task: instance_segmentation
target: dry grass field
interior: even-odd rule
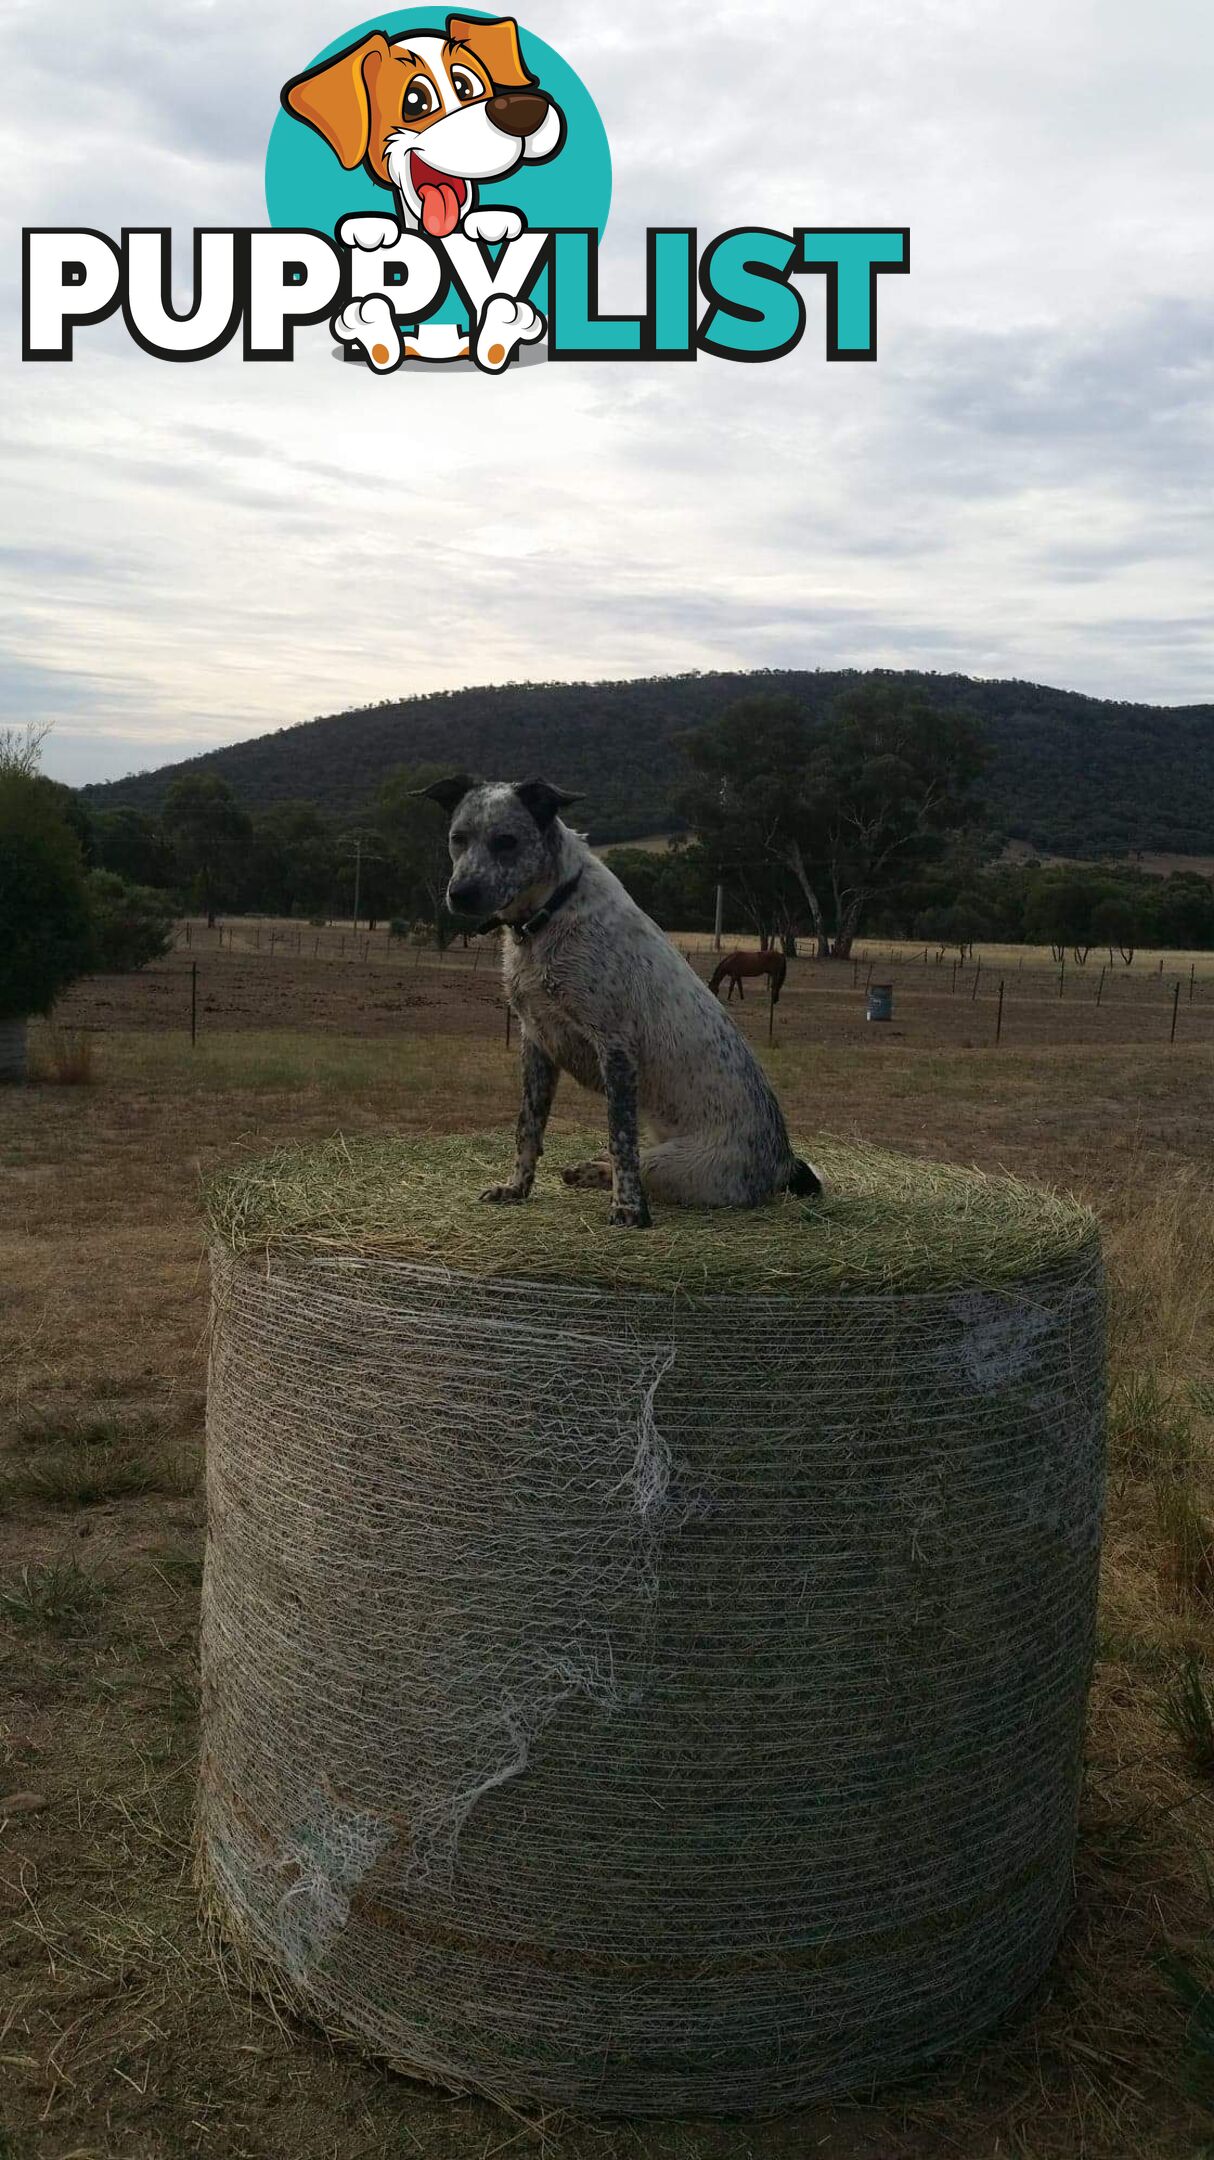
[[[741,1022],[762,1048],[801,1138],[820,1132],[1035,1174],[1088,1195],[1103,1215],[1114,1282],[1112,1474],[1101,1627],[1074,1920],[1056,1970],[1036,2000],[986,2045],[908,2088],[768,2123],[641,2125],[545,2120],[434,2092],[368,2066],[248,1993],[202,1942],[189,1872],[196,1712],[195,1646],[203,1529],[200,1483],[207,1294],[198,1202],[199,1174],[281,1139],[374,1131],[470,1130],[512,1121],[516,1081],[490,951],[435,957],[342,934],[237,926],[231,951],[191,926],[191,941],[141,977],[83,984],[35,1040],[36,1084],[0,1092],[0,1637],[6,1717],[0,1761],[0,2160],[158,2160],[208,2154],[239,2160],[488,2160],[505,2153],[565,2160],[1050,2160],[1156,2160],[1200,2152],[1214,2130],[1164,1959],[1174,1951],[1214,1977],[1214,1904],[1204,1868],[1214,1845],[1214,1735],[1199,1682],[1214,1654],[1214,1161],[1214,973],[1142,961],[1095,1000],[1098,966],[1059,983],[1046,958],[990,956],[980,979],[878,947],[856,970],[794,965],[768,1050],[766,1004],[748,995]],[[897,993],[892,1026],[865,1025],[863,987],[870,958]],[[191,968],[198,961],[198,1045],[189,1041]],[[569,1087],[557,1108],[584,1123],[587,1104]],[[993,1047],[999,974],[1006,981],[1003,1040]],[[1175,981],[1183,982],[1176,1041],[1169,1042]]]

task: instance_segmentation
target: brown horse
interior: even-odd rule
[[[709,988],[717,994],[723,980],[728,979],[730,985],[726,1002],[731,1000],[735,986],[740,999],[744,1002],[742,978],[765,975],[770,979],[772,1005],[777,1002],[787,974],[787,961],[783,953],[773,949],[763,952],[737,950],[723,958],[710,978]]]

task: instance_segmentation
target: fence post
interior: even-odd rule
[[[1059,996],[1060,1000],[1064,997],[1066,965],[1065,950],[1062,956],[1060,969],[1059,990]]]
[[[958,961],[952,962],[952,971],[951,990],[955,995],[958,967]]]
[[[1096,997],[1096,1003],[1098,1009],[1101,1006],[1107,968],[1102,964],[1100,977]]]
[[[1189,983],[1188,1002],[1191,1004],[1194,1000],[1195,976],[1195,963],[1191,963]]]
[[[197,960],[191,962],[191,1041],[192,1047],[196,1045],[197,1035]]]
[[[971,995],[971,1003],[976,1001],[982,969],[982,963],[980,957],[977,963]]]
[[[1005,984],[1002,978],[999,984],[995,1042],[998,1047],[1001,1038],[1003,1019]]]
[[[1179,977],[1175,983],[1170,1036],[1170,1041],[1173,1045],[1176,1038],[1181,985]]]

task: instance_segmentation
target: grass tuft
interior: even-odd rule
[[[707,1292],[785,1295],[932,1291],[1022,1281],[1095,1249],[1095,1220],[1080,1203],[1023,1181],[832,1142],[804,1149],[822,1169],[830,1191],[823,1204],[784,1198],[750,1211],[658,1208],[653,1230],[633,1235],[609,1227],[607,1197],[570,1190],[554,1174],[561,1166],[601,1152],[601,1140],[564,1132],[550,1141],[534,1198],[524,1207],[481,1206],[479,1191],[504,1177],[513,1158],[509,1134],[342,1141],[279,1150],[212,1181],[205,1195],[212,1233],[238,1253],[253,1254],[284,1246],[369,1252],[475,1273],[690,1294]]]
[[[41,1451],[7,1472],[0,1490],[11,1496],[32,1499],[54,1507],[86,1506],[150,1491],[156,1486],[156,1475],[149,1460],[106,1445],[75,1445]]]
[[[199,1479],[199,1451],[194,1447],[162,1448],[153,1452],[141,1448],[128,1437],[115,1440],[85,1439],[56,1444],[40,1444],[0,1468],[0,1504],[23,1499],[54,1508],[86,1507],[151,1493],[180,1496],[194,1493]]]
[[[22,1568],[15,1583],[0,1582],[0,1616],[12,1623],[38,1627],[57,1634],[78,1638],[94,1631],[107,1594],[94,1572],[82,1568],[76,1560],[70,1557]]]
[[[131,1440],[131,1429],[115,1417],[85,1413],[41,1414],[20,1424],[15,1433],[16,1445],[25,1449],[63,1446],[80,1449],[103,1448],[121,1448]]]
[[[1190,1654],[1174,1679],[1164,1701],[1164,1720],[1181,1744],[1192,1768],[1203,1778],[1214,1779],[1214,1705],[1207,1687],[1203,1660]]]
[[[1159,1522],[1165,1546],[1166,1568],[1180,1609],[1214,1612],[1214,1527],[1193,1492],[1186,1485],[1162,1486],[1158,1493]]]
[[[50,1028],[38,1038],[36,1057],[36,1077],[53,1085],[66,1086],[85,1086],[93,1084],[96,1078],[94,1037],[82,1029]]]
[[[1197,1450],[1191,1414],[1180,1392],[1151,1372],[1138,1372],[1121,1379],[1114,1387],[1110,1404],[1110,1450],[1113,1461],[1132,1476],[1163,1481],[1182,1479],[1191,1468]]]

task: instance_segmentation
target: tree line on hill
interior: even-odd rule
[[[1005,861],[984,799],[991,754],[979,723],[961,707],[937,704],[910,679],[854,677],[823,712],[782,691],[746,697],[677,740],[682,772],[673,797],[686,829],[665,851],[618,846],[606,858],[640,904],[666,928],[712,930],[718,883],[724,888],[726,929],[794,944],[806,938],[821,957],[846,958],[859,932],[967,948],[982,941],[1042,943],[1081,954],[1098,944],[1131,956],[1139,946],[1214,947],[1214,887],[1194,872],[1155,879],[1125,863],[1071,867]],[[444,818],[419,792],[449,765],[400,767],[383,780],[362,815],[336,818],[304,799],[250,810],[219,772],[185,770],[155,812],[126,805],[101,810],[74,796],[70,808],[86,864],[132,886],[206,913],[249,912],[316,920],[347,919],[356,911],[366,921],[425,927],[442,942],[457,929],[442,905],[448,867]]]
[[[503,684],[401,699],[322,718],[221,749],[206,757],[86,790],[91,809],[125,805],[156,816],[178,779],[207,771],[226,779],[242,804],[255,814],[305,798],[346,824],[372,815],[379,787],[396,768],[449,762],[492,776],[542,771],[563,787],[579,789],[596,846],[670,832],[686,823],[680,800],[686,783],[685,737],[712,725],[743,698],[789,697],[817,726],[844,695],[875,684],[905,691],[944,715],[964,715],[977,728],[986,754],[983,789],[987,826],[997,837],[1050,854],[1092,859],[1146,849],[1183,854],[1214,853],[1214,707],[1165,708],[1089,697],[1027,682],[979,680],[931,672],[770,670],[747,673],[698,673],[626,682]]]
[[[1156,879],[1123,864],[1053,865],[1004,861],[979,792],[990,752],[972,715],[932,701],[903,678],[857,679],[820,713],[782,692],[744,698],[679,739],[684,772],[676,799],[688,831],[664,852],[619,847],[606,858],[640,905],[667,929],[711,930],[721,892],[725,928],[796,948],[806,938],[821,959],[847,959],[860,932],[969,950],[979,942],[1041,942],[1083,961],[1097,945],[1130,964],[1139,946],[1214,949],[1214,884],[1191,871]],[[178,911],[247,912],[319,920],[354,917],[446,940],[461,927],[445,912],[446,820],[420,792],[449,767],[401,767],[384,779],[364,816],[345,821],[304,800],[250,811],[219,772],[182,773],[156,813],[128,805],[100,809],[37,771],[37,736],[0,735],[0,1020],[41,1011],[80,972],[137,967],[167,948]]]

